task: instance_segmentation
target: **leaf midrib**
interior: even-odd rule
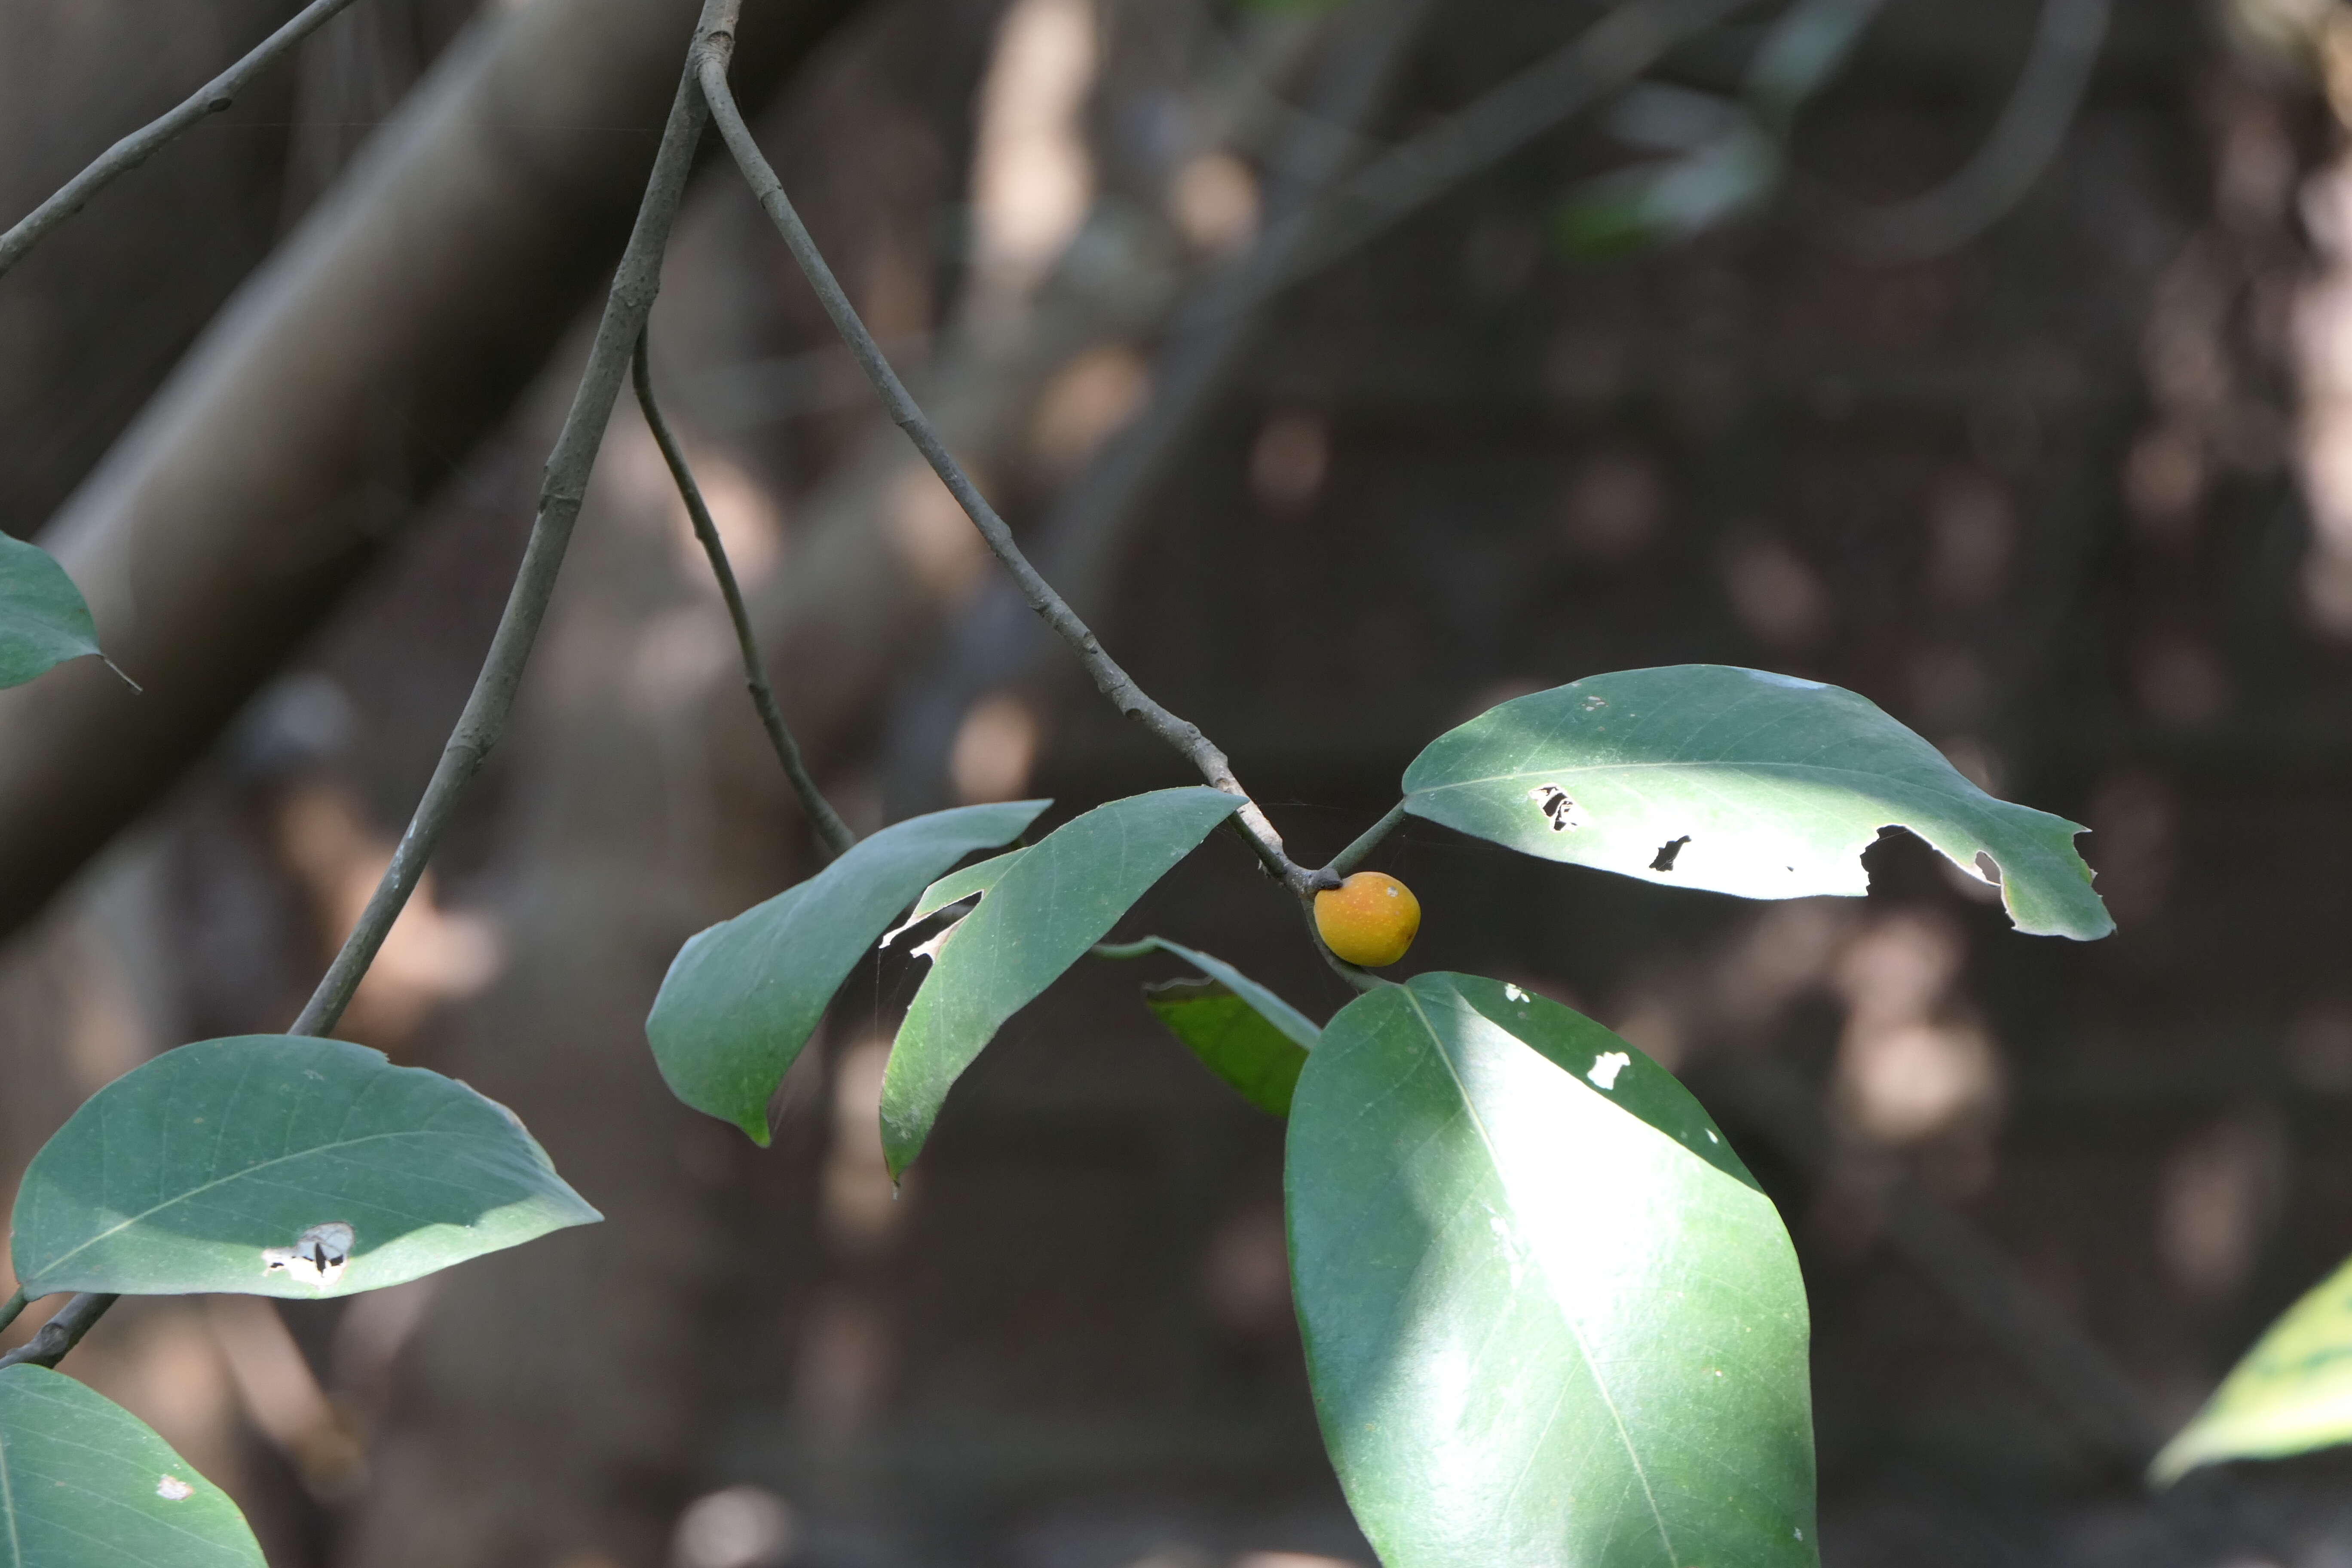
[[[1575,1343],[1580,1357],[1611,1415],[1615,1431],[1642,1489],[1668,1561],[1675,1558],[1669,1532],[1646,1469],[1606,1380],[1574,1317],[1554,1297],[1552,1304]],[[1452,1080],[1472,1126],[1476,1131],[1507,1200],[1512,1198],[1509,1184],[1501,1180],[1502,1163],[1492,1137],[1438,1031],[1423,1007],[1419,995],[1409,986],[1400,987]],[[1539,1253],[1536,1261],[1549,1278],[1549,1270]],[[1480,1021],[1493,1026],[1481,1014]]]
[[[56,1269],[91,1247],[167,1209],[191,1200],[216,1187],[257,1174],[274,1166],[320,1153],[338,1152],[369,1142],[392,1139],[452,1137],[456,1135],[427,1128],[399,1130],[361,1136],[294,1151],[220,1176],[184,1191],[136,1215],[128,1215],[115,1225],[95,1234],[70,1249],[43,1263],[34,1273],[37,1279]]]

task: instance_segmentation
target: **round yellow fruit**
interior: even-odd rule
[[[1339,889],[1318,892],[1313,902],[1317,928],[1328,948],[1341,960],[1364,967],[1381,967],[1395,963],[1405,954],[1416,936],[1421,919],[1420,903],[1409,889],[1396,879],[1381,872],[1360,871],[1348,877]]]

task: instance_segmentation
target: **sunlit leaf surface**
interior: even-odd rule
[[[235,1504],[136,1417],[70,1377],[30,1364],[0,1369],[0,1568],[265,1568],[258,1543]]]
[[[293,1036],[247,1036],[201,1042],[170,1051],[115,1080],[85,1103],[30,1163],[13,1212],[12,1258],[18,1279],[33,1295],[70,1290],[147,1295],[222,1291],[295,1298],[345,1295],[403,1282],[600,1216],[554,1173],[544,1152],[509,1111],[457,1081],[424,1069],[394,1067],[379,1052],[345,1042]]]
[[[1601,675],[1503,703],[1433,742],[1410,766],[1403,781],[1408,812],[1533,855],[1668,884],[1762,899],[1867,891],[1860,856],[1887,826],[1909,828],[1971,875],[1997,880],[2019,930],[2086,939],[2106,935],[2114,926],[2073,843],[2079,825],[1989,795],[1959,773],[1928,742],[1853,692],[1793,678],[1721,666],[1683,666]]]
[[[1297,1085],[1289,1124],[1286,1182],[1295,1287],[1321,1426],[1350,1505],[1387,1568],[1811,1568],[1817,1563],[1805,1294],[1785,1227],[1705,1113],[1672,1078],[1623,1041],[1566,1008],[1493,981],[1434,973],[1361,996],[1327,1025]]]
[[[2283,1313],[2226,1378],[2202,1410],[2165,1447],[2150,1468],[2153,1479],[2166,1485],[2198,1466],[2226,1459],[2272,1458],[2352,1442],[2352,1263],[2347,1263]]]

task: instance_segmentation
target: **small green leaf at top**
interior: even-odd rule
[[[66,660],[100,654],[94,622],[82,595],[55,559],[38,547],[0,533],[0,689],[25,684]]]
[[[2074,841],[2082,826],[1986,795],[1926,741],[1851,690],[1768,672],[1700,664],[1598,675],[1504,703],[1432,742],[1404,776],[1406,811],[1526,853],[1662,883],[1757,898],[1864,894],[1868,881],[1859,856],[1887,828],[1908,828],[1969,874],[1997,886],[2020,931],[2091,940],[2115,929]]]
[[[34,1157],[20,1184],[12,1216],[12,1265],[30,1296],[72,1291],[138,1294],[232,1292],[299,1299],[347,1295],[404,1282],[464,1260],[601,1217],[555,1173],[544,1152],[509,1111],[459,1082],[424,1069],[392,1066],[380,1052],[341,1041],[296,1036],[248,1036],[205,1041],[169,1051],[110,1083],[84,1104]]]
[[[2199,1466],[2225,1460],[2276,1458],[2352,1442],[2352,1262],[2347,1262],[2284,1312],[2229,1373],[2207,1404],[2160,1452],[2150,1468],[2150,1479],[2167,1486]]]
[[[936,942],[934,962],[898,1030],[885,1073],[881,1108],[884,1151],[892,1176],[901,1175],[920,1151],[952,1086],[1007,1020],[1084,955],[1141,896],[1240,806],[1240,798],[1202,785],[1162,790],[1108,803],[1072,820],[1020,854],[978,905]]]
[[[1612,1568],[1817,1568],[1806,1297],[1786,1228],[1696,1101],[1634,1047],[1557,1004],[1472,976],[1431,973],[1362,995],[1328,1023],[1295,1090],[1285,1173],[1295,1291],[1321,1429],[1350,1506],[1385,1568],[1492,1568],[1501,1563]]]
[[[258,1543],[236,1505],[137,1417],[71,1378],[38,1366],[21,1364],[0,1369],[0,1568],[266,1568]]]
[[[672,1092],[686,1105],[737,1125],[762,1147],[771,1141],[766,1107],[851,970],[905,907],[957,860],[1018,837],[1050,802],[1036,800],[968,806],[911,818],[865,837],[815,876],[688,941],[671,964],[647,1020],[646,1032],[657,1065]],[[968,876],[1007,859],[1000,857],[960,875]]]

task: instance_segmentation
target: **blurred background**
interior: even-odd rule
[[[1418,824],[1378,853],[1427,911],[1411,964],[1495,974],[1584,1008],[1685,1075],[1766,1183],[1792,1227],[1813,1301],[1824,1560],[1832,1566],[2352,1564],[2352,1468],[2323,1458],[2142,1489],[2139,1468],[2271,1318],[2352,1249],[2352,37],[2334,0],[751,0],[738,77],[761,140],[873,328],[1042,563],[1150,691],[1217,738],[1304,862],[1320,862],[1386,809],[1423,742],[1498,700],[1602,670],[1699,659],[1774,668],[1863,691],[1994,791],[2075,818],[2120,931],[2095,946],[2016,936],[1983,889],[1904,837],[1874,849],[1869,899],[1747,905],[1534,862]],[[923,1162],[894,1200],[873,1130],[883,1053],[919,973],[895,957],[856,974],[779,1097],[772,1150],[674,1104],[651,1067],[641,1020],[679,942],[813,869],[812,844],[743,700],[725,619],[650,437],[624,399],[517,715],[344,1028],[511,1104],[609,1222],[348,1302],[147,1300],[111,1314],[70,1366],[152,1424],[246,1506],[278,1568],[1371,1568],[1319,1450],[1284,1276],[1279,1129],[1205,1077],[1138,1002],[1139,965],[1081,968],[1013,1023],[959,1089]],[[0,699],[0,1195],[81,1098],[174,1043],[286,1026],[374,882],[473,678],[674,82],[693,0],[362,0],[235,107],[118,184],[0,284],[0,526],[58,550],[142,697],[78,666]],[[740,181],[706,163],[666,268],[654,368],[750,593],[783,702],[834,799],[860,829],[950,803],[1050,795],[1055,820],[1186,770],[1106,707],[1006,599],[967,523],[886,423]],[[0,216],[13,217],[289,15],[288,0],[0,0]],[[1202,946],[1325,1017],[1346,999],[1239,845],[1220,835],[1121,926]]]

